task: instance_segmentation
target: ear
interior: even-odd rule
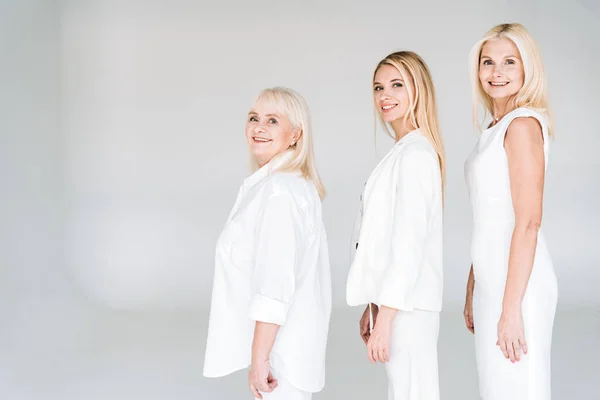
[[[295,128],[293,132],[292,139],[293,144],[296,144],[297,142],[301,137],[303,132],[301,127],[297,127],[299,128]]]

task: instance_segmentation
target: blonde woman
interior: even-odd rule
[[[360,334],[367,347],[369,361],[385,363],[388,380],[388,400],[437,400],[439,395],[437,347],[439,327],[439,314],[442,304],[442,220],[444,172],[444,149],[438,121],[435,93],[430,72],[424,61],[414,52],[400,51],[389,55],[376,66],[373,79],[374,102],[377,113],[396,142],[376,167],[366,183],[362,199],[362,209],[353,244],[355,252],[347,283],[347,303],[352,306],[368,304],[360,321]]]
[[[278,400],[306,400],[324,387],[325,367],[325,353],[331,306],[331,282],[327,240],[322,218],[321,200],[324,190],[315,166],[309,110],[303,98],[294,91],[282,87],[262,91],[247,116],[246,139],[257,170],[244,181],[217,244],[216,261],[204,372],[206,377],[220,377],[249,366],[249,387],[255,398]]]
[[[493,119],[488,128],[481,133],[478,143],[466,162],[465,169],[473,211],[472,264],[468,281],[465,317],[467,326],[474,334],[481,397],[486,400],[537,400],[550,399],[550,376],[551,340],[557,297],[557,282],[548,248],[541,229],[544,182],[552,127],[546,89],[546,79],[539,50],[531,36],[521,24],[504,24],[492,28],[473,48],[471,56],[471,75],[475,99],[474,115],[477,122],[477,109],[480,103]]]

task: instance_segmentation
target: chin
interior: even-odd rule
[[[382,120],[387,123],[390,123],[400,118],[400,117],[395,115],[391,115],[383,114],[385,115],[381,115]]]

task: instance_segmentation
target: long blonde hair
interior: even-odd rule
[[[406,122],[409,118],[413,126],[418,129],[431,143],[438,156],[442,186],[442,195],[444,191],[446,176],[446,163],[443,139],[440,131],[434,85],[430,71],[423,59],[415,53],[410,51],[399,51],[389,55],[379,62],[373,74],[373,83],[375,79],[375,75],[382,66],[387,65],[395,67],[400,73],[406,85],[409,101],[409,109],[404,118]],[[388,125],[384,123],[379,112],[376,113],[389,136],[394,137]]]
[[[277,170],[284,171],[299,171],[308,180],[314,184],[321,199],[325,197],[326,192],[316,167],[313,145],[312,129],[310,113],[307,102],[301,95],[292,89],[281,87],[266,88],[257,96],[255,103],[256,105],[260,104],[272,106],[280,113],[286,116],[289,120],[294,129],[301,129],[301,135],[294,145],[290,147],[288,151],[292,152],[291,157]],[[258,169],[258,162],[252,157],[252,165],[255,170]]]
[[[523,25],[516,23],[496,25],[485,34],[483,38],[475,43],[470,53],[470,73],[473,95],[473,122],[481,131],[481,124],[478,118],[478,105],[482,104],[486,113],[491,115],[493,111],[492,98],[484,91],[479,78],[480,57],[483,47],[489,40],[501,38],[505,38],[513,42],[519,51],[523,63],[524,73],[524,80],[522,88],[518,91],[513,100],[515,108],[526,107],[544,114],[547,119],[549,137],[554,137],[554,127],[553,114],[548,99],[547,82],[540,50],[535,40]]]

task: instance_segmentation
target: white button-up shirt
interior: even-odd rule
[[[283,154],[270,162],[245,180],[217,244],[211,309],[204,368],[204,377],[219,377],[250,366],[255,320],[281,325],[271,353],[271,366],[298,389],[310,392],[320,391],[324,387],[325,373],[325,354],[331,308],[331,282],[327,238],[322,219],[321,201],[314,185],[298,173],[273,171],[290,156]]]
[[[362,198],[362,204],[353,239],[353,259],[347,283],[347,303],[351,306],[372,303],[407,311],[417,309],[440,312],[442,305],[443,272],[442,268],[443,236],[442,227],[443,215],[441,179],[438,157],[432,144],[416,129],[398,141],[376,167],[367,181]]]

